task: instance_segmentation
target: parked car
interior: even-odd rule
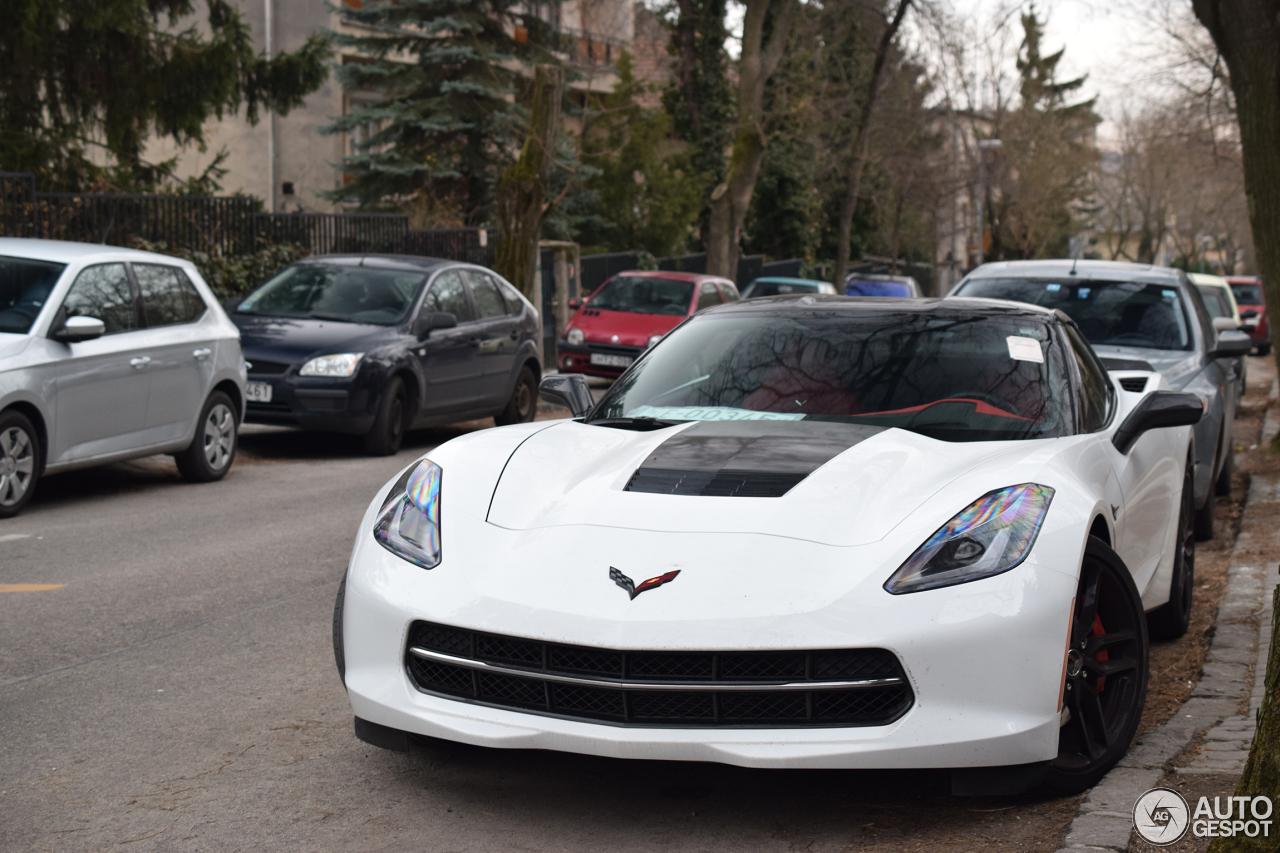
[[[851,273],[845,279],[845,295],[852,296],[893,297],[920,297],[923,293],[914,277],[883,274]]]
[[[1238,365],[1251,346],[1244,332],[1215,330],[1200,294],[1180,269],[1106,261],[1043,260],[990,263],[977,268],[956,285],[950,295],[1014,300],[1061,310],[1070,316],[1106,365],[1153,369],[1163,374],[1174,390],[1197,393],[1205,402],[1207,412],[1194,431],[1196,531],[1200,540],[1213,537],[1214,496],[1229,494],[1233,467],[1233,423],[1240,392]]]
[[[536,415],[536,387],[541,374],[538,313],[526,298],[504,278],[479,266],[411,255],[319,255],[291,265],[248,295],[233,302],[232,319],[240,329],[248,370],[246,419],[251,422],[288,425],[363,436],[365,450],[372,455],[394,455],[407,429],[492,416],[499,425],[529,421]]]
[[[236,453],[238,425],[243,411],[245,370],[237,333],[193,264],[167,256],[101,245],[29,239],[0,238],[0,517],[16,516],[31,499],[40,476],[153,454],[172,453],[182,476],[193,481],[214,481],[227,474]]]
[[[1164,637],[1186,632],[1194,577],[1190,427],[1203,416],[1199,396],[1172,392],[1157,372],[1127,371],[1145,387],[1132,392],[1110,377],[1070,319],[1055,310],[986,300],[865,300],[807,296],[746,301],[702,311],[650,350],[592,407],[584,376],[549,376],[542,386],[578,417],[463,436],[433,449],[379,489],[364,516],[335,606],[334,651],[355,715],[355,735],[376,746],[407,751],[411,734],[500,748],[547,749],[631,759],[705,761],[771,768],[951,768],[953,791],[1007,794],[1039,783],[1059,793],[1092,786],[1126,752],[1141,717],[1148,678],[1148,623]]]
[[[616,378],[646,350],[672,329],[699,310],[741,299],[736,287],[729,279],[700,274],[659,271],[631,271],[617,274],[608,280],[583,303],[570,303],[577,311],[565,327],[565,336],[559,343],[559,366],[562,371]]]
[[[834,285],[829,282],[799,278],[769,276],[754,279],[742,293],[742,299],[750,298],[783,295],[819,294],[836,295],[837,291]]]
[[[1188,277],[1199,292],[1216,331],[1235,330],[1247,332],[1253,327],[1252,323],[1246,325],[1242,322],[1230,284],[1227,280],[1219,276],[1201,273],[1189,272]],[[1235,372],[1237,376],[1240,396],[1244,396],[1247,377],[1247,355],[1242,355],[1236,361]]]
[[[1268,316],[1266,310],[1265,297],[1260,276],[1230,276],[1226,278],[1230,284],[1243,322],[1253,326],[1247,331],[1260,356],[1266,356],[1271,352],[1271,345]]]

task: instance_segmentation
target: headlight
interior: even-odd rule
[[[647,346],[651,348],[652,347],[661,340],[665,336],[658,334],[660,335],[654,335],[649,338]]]
[[[346,377],[352,376],[364,354],[360,353],[346,353],[329,355],[314,358],[305,363],[299,372],[299,376]]]
[[[1012,569],[1023,561],[1033,546],[1054,493],[1053,488],[1035,484],[1022,484],[990,492],[961,511],[920,546],[883,586],[891,594],[902,594],[958,584],[992,576]]]
[[[575,328],[570,328],[567,332],[566,337],[566,341],[569,345],[578,346],[582,345],[585,341],[585,334],[581,329]]]
[[[383,507],[373,532],[376,540],[385,548],[400,557],[425,569],[432,569],[441,562],[440,497],[442,469],[434,463],[424,459],[410,469],[394,484]]]

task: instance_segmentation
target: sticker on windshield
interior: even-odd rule
[[[1008,336],[1006,339],[1010,357],[1015,360],[1039,363],[1044,364],[1044,357],[1038,341],[1032,338],[1017,336]]]
[[[806,416],[802,413],[786,413],[750,410],[730,407],[700,406],[674,407],[651,406],[645,405],[626,411],[628,417],[649,417],[666,420],[710,421],[759,420],[800,420]]]

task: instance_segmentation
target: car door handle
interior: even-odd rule
[[[201,348],[193,351],[192,356],[198,360],[202,360],[208,357],[213,351],[209,348]]]
[[[130,359],[130,365],[136,369],[141,369],[151,362],[152,358],[145,356],[141,356]]]

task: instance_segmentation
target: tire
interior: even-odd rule
[[[179,472],[185,479],[195,482],[210,482],[222,479],[230,469],[235,457],[238,441],[238,420],[236,406],[228,395],[220,391],[214,391],[207,399],[201,411],[195,434],[191,443],[186,449],[174,456]]]
[[[1094,786],[1126,753],[1138,726],[1144,706],[1149,672],[1147,627],[1140,597],[1130,573],[1119,556],[1101,540],[1091,536],[1086,545],[1076,597],[1063,693],[1063,709],[1058,756],[1052,760],[1043,787],[1056,794],[1076,794]]]
[[[1211,488],[1204,504],[1200,509],[1196,510],[1193,524],[1196,541],[1206,541],[1214,539],[1215,531],[1214,513],[1215,503],[1215,489]]]
[[[1182,499],[1178,522],[1177,548],[1170,586],[1169,601],[1147,615],[1148,630],[1150,639],[1163,641],[1177,639],[1185,634],[1190,624],[1193,603],[1194,583],[1195,539],[1192,520],[1194,515],[1194,494],[1192,469],[1189,465],[1184,479]]]
[[[0,413],[0,518],[13,517],[20,513],[33,497],[42,469],[41,449],[36,431],[28,418],[15,409]]]
[[[1269,342],[1258,345],[1257,352],[1258,356],[1264,357],[1270,354],[1272,347],[1271,343]]]
[[[1214,491],[1217,496],[1229,496],[1231,492],[1234,469],[1234,449],[1229,439],[1225,448],[1225,455],[1221,470],[1214,486]]]
[[[504,410],[493,417],[498,426],[530,422],[534,419],[537,409],[537,382],[532,370],[525,366],[520,372],[509,400]]]
[[[401,447],[408,417],[407,395],[403,381],[398,377],[393,377],[385,387],[379,401],[374,423],[369,433],[365,435],[363,442],[366,453],[373,456],[390,456],[395,454]]]
[[[345,685],[345,655],[343,631],[343,618],[345,591],[346,576],[345,573],[337,591],[334,605],[332,621],[332,639],[335,661],[341,679]]]

